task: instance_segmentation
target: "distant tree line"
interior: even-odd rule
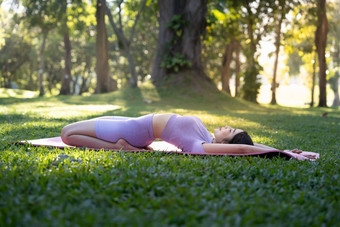
[[[20,89],[39,90],[40,95],[57,90],[62,95],[81,94],[85,92],[104,93],[128,86],[137,87],[140,82],[149,79],[158,87],[168,80],[176,86],[186,80],[199,86],[205,83],[216,85],[221,84],[222,90],[229,94],[233,85],[235,96],[239,96],[249,101],[256,102],[261,84],[260,80],[263,69],[259,62],[260,42],[267,37],[273,37],[272,41],[275,47],[273,70],[271,86],[272,94],[271,104],[276,104],[276,90],[280,82],[278,78],[280,57],[280,51],[284,51],[289,57],[285,61],[290,75],[299,75],[302,68],[309,73],[305,80],[310,84],[312,96],[311,105],[314,106],[314,88],[317,81],[319,86],[319,95],[318,106],[327,106],[326,86],[327,80],[335,95],[333,105],[340,106],[338,90],[340,65],[340,19],[339,13],[340,1],[312,0],[183,0],[116,0],[112,1],[100,0],[85,1],[79,0],[28,0],[0,1],[3,4],[11,2],[11,10],[0,9],[0,87],[12,88],[15,83]],[[230,84],[232,77],[235,84]]]

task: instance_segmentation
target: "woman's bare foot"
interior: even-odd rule
[[[131,145],[127,142],[127,141],[123,139],[119,139],[116,144],[116,145],[120,147],[119,149],[126,150],[145,150],[142,148],[135,147]]]

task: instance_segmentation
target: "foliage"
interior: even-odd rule
[[[177,44],[182,39],[183,33],[183,28],[187,25],[188,21],[185,19],[183,15],[174,15],[172,19],[168,25],[167,24],[167,28],[169,28],[173,35],[171,39],[167,45],[167,49],[164,54],[164,59],[161,64],[161,67],[164,67],[169,72],[178,72],[182,69],[186,68],[190,68],[192,66],[190,60],[186,58],[183,54],[176,52],[176,50],[171,49],[171,47]]]
[[[70,1],[16,0],[11,2],[13,9],[8,11],[0,7],[0,41],[1,61],[0,71],[2,87],[5,80],[10,84],[16,84],[19,88],[34,90],[38,89],[39,59],[39,52],[42,41],[41,29],[50,31],[46,45],[45,87],[52,92],[60,89],[64,63],[63,38],[63,32],[65,20],[70,32],[72,51],[72,70],[73,80],[70,84],[74,94],[85,92],[92,92],[96,82],[94,75],[95,71],[95,12],[94,1],[88,1],[74,0]],[[249,75],[240,82],[256,84],[246,84],[243,90],[254,93],[243,96],[253,101],[256,96],[258,83],[262,73],[257,71],[259,66],[253,66],[260,54],[258,41],[274,31],[272,26],[275,21],[275,13],[281,12],[276,4],[283,1],[260,1],[208,0],[208,8],[207,23],[205,28],[206,33],[201,37],[204,41],[202,57],[204,64],[205,73],[218,85],[221,79],[221,59],[225,45],[229,43],[231,39],[236,39],[242,47],[241,59],[242,63],[240,75]],[[285,36],[283,43],[290,74],[302,77],[304,84],[309,86],[311,82],[314,38],[315,26],[315,1],[303,0],[286,0],[285,9],[295,8],[285,26]],[[135,63],[138,81],[142,83],[151,73],[156,50],[156,43],[158,31],[158,4],[156,0],[148,0],[140,15],[140,21],[136,24],[134,37],[131,41],[131,55]],[[129,81],[129,64],[123,53],[122,43],[116,38],[112,29],[108,27],[109,41],[109,54],[111,71],[120,88],[128,86]],[[125,34],[130,34],[133,29],[133,23],[138,14],[142,1],[124,0],[125,1],[107,1],[114,15],[114,20],[121,22]],[[339,68],[335,54],[339,38],[337,34],[339,4],[331,1],[327,9],[330,26],[327,60],[329,73],[327,79],[331,78]],[[176,72],[183,68],[191,68],[190,61],[176,51],[168,48],[167,52],[162,53],[164,57],[161,65],[168,71]],[[173,43],[179,42],[183,34],[183,29],[188,23],[182,15],[176,15],[168,26],[173,30]],[[2,67],[11,61],[13,71],[7,71]],[[120,13],[116,6],[118,2],[122,2]],[[236,66],[232,62],[231,69],[235,71]],[[23,12],[15,9],[24,8]],[[256,77],[249,80],[248,77]],[[301,66],[305,69],[300,71]]]
[[[293,18],[292,22],[289,26],[289,30],[285,33],[284,38],[284,51],[288,54],[287,61],[288,71],[290,76],[296,76],[301,74],[301,66],[308,73],[301,76],[308,87],[312,87],[313,64],[316,60],[316,57],[314,41],[314,36],[316,28],[316,12],[314,4],[306,1],[306,4],[302,4],[295,8],[292,12]]]
[[[133,41],[135,46],[132,50],[133,57],[135,58],[137,74],[142,82],[147,76],[151,74],[152,65],[156,49],[156,44],[158,32],[157,19],[157,13],[158,11],[157,6],[157,2],[154,0],[148,0],[140,15],[140,21],[137,23],[135,35]],[[134,7],[130,6],[128,12],[132,14],[127,17],[132,18],[137,13],[140,2],[137,6],[136,1],[130,1],[136,4]],[[116,71],[116,74],[122,77],[122,73]]]
[[[32,28],[33,27],[37,27],[41,28],[41,31],[44,32],[48,31],[54,28],[58,22],[60,20],[61,20],[63,15],[64,1],[60,1],[52,0],[54,1],[34,0],[22,0],[22,3],[26,10],[25,11],[25,16],[24,16]]]
[[[1,74],[0,82],[1,86],[11,88],[14,84],[22,88],[27,88],[28,84],[34,87],[33,76],[28,72],[24,72],[23,68],[24,69],[30,68],[31,64],[26,60],[35,55],[34,48],[34,42],[26,26],[25,22],[21,21],[19,17],[15,16],[12,18],[10,18],[12,14],[4,12],[4,16],[7,17],[2,27],[2,33],[4,40],[3,44],[0,48],[0,76]]]
[[[221,80],[221,64],[223,56],[223,52],[225,45],[229,44],[232,40],[236,40],[240,42],[244,39],[244,35],[243,30],[241,24],[241,20],[240,7],[234,5],[232,1],[223,1],[217,0],[215,1],[209,1],[208,5],[207,26],[207,31],[204,42],[204,50],[203,54],[207,69],[207,74],[214,80],[216,84],[219,84]]]
[[[48,225],[65,226],[106,226],[113,225],[136,226],[200,226],[241,226],[278,226],[287,225],[326,226],[337,226],[340,222],[340,182],[339,168],[340,162],[338,133],[340,118],[339,109],[305,109],[262,106],[231,98],[222,94],[199,94],[186,90],[158,90],[146,85],[136,89],[128,89],[103,95],[41,98],[5,97],[7,90],[1,90],[0,109],[0,128],[2,136],[0,140],[0,226],[44,226]],[[72,122],[102,115],[114,115],[137,116],[151,112],[175,112],[180,114],[195,115],[201,118],[210,131],[227,123],[231,126],[244,128],[250,133],[256,142],[283,149],[296,147],[320,153],[322,158],[316,162],[302,161],[288,161],[278,158],[273,159],[229,157],[179,155],[149,152],[137,153],[81,149],[60,149],[11,144],[10,141],[57,136],[64,125]],[[153,103],[146,105],[143,101],[144,97],[150,99]],[[327,117],[320,117],[325,110],[329,113]]]
[[[4,40],[5,44],[0,51],[0,68],[2,69],[0,73],[2,77],[1,85],[8,88],[11,88],[11,83],[14,78],[17,74],[18,69],[23,65],[28,57],[31,50],[32,46],[29,40],[27,40],[19,34],[10,34],[10,39],[9,37]]]
[[[306,1],[304,4],[298,5],[293,12],[293,19],[288,28],[287,32],[285,33],[284,46],[285,53],[288,53],[287,61],[287,65],[289,68],[289,73],[291,76],[296,75],[300,75],[307,86],[311,86],[312,82],[313,69],[313,65],[316,60],[315,46],[314,36],[316,28],[316,8],[313,2]],[[337,69],[337,46],[338,44],[339,34],[337,34],[339,17],[338,15],[339,5],[337,2],[329,2],[327,11],[330,28],[328,39],[327,56],[328,72],[327,79],[330,79],[335,73]],[[301,73],[301,66],[307,73]],[[336,81],[336,79],[331,79],[331,81]]]
[[[254,65],[252,67],[248,67],[245,72],[244,75],[244,85],[242,86],[241,93],[241,97],[242,97],[246,100],[257,103],[257,95],[258,95],[261,84],[257,75],[259,75],[262,68],[258,62],[256,61]]]
[[[191,62],[187,59],[181,54],[179,53],[175,53],[175,55],[167,56],[168,57],[164,59],[161,65],[161,66],[165,68],[169,71],[179,72],[180,69],[187,67],[191,67]]]

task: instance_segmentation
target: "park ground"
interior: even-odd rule
[[[206,226],[340,226],[340,110],[333,108],[298,108],[254,104],[222,94],[205,92],[197,93],[180,88],[175,90],[164,88],[157,90],[146,84],[137,89],[126,89],[106,94],[83,96],[53,96],[40,98],[29,92],[17,90],[0,90],[0,226],[110,226],[114,225],[131,226],[195,226],[199,225]],[[315,162],[307,161],[284,160],[280,158],[268,159],[256,157],[227,157],[179,155],[152,152],[148,153],[137,153],[82,149],[61,149],[12,144],[13,141],[59,136],[63,126],[72,122],[104,115],[138,116],[154,112],[172,112],[185,115],[195,115],[200,117],[211,133],[216,128],[226,124],[244,129],[249,132],[255,142],[264,144],[281,149],[291,149],[295,148],[320,153],[321,158]],[[61,155],[67,155],[65,159],[60,159]]]

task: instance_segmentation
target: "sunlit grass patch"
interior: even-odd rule
[[[36,97],[38,96],[38,92],[34,91],[23,90],[17,89],[12,89],[0,88],[0,98],[3,97],[7,98],[8,97],[25,98],[31,98]]]

